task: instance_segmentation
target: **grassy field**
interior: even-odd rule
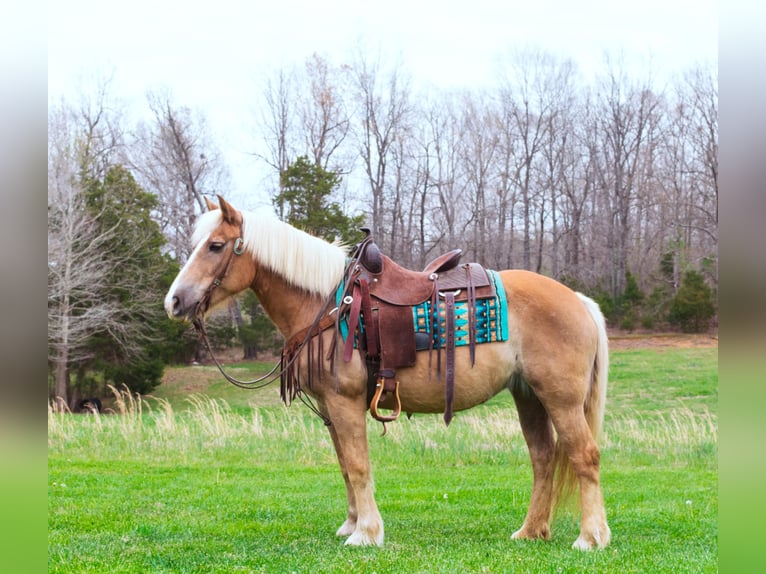
[[[384,438],[379,423],[369,422],[371,453],[376,480],[376,497],[387,529],[384,548],[348,548],[333,534],[345,517],[345,493],[329,437],[322,424],[301,405],[281,406],[275,388],[251,393],[228,386],[211,367],[171,368],[154,397],[139,399],[122,394],[113,407],[120,415],[74,416],[49,412],[48,505],[48,563],[50,572],[618,572],[717,572],[717,348],[614,350],[602,454],[602,479],[613,540],[607,550],[582,553],[569,548],[579,532],[576,512],[563,509],[555,519],[551,542],[515,542],[509,536],[523,521],[531,485],[531,469],[509,392],[503,393],[485,405],[457,415],[447,430],[438,416],[418,416],[392,424]],[[237,375],[246,376],[260,370],[260,365],[243,365]]]

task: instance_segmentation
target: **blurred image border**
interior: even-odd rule
[[[766,376],[764,372],[766,353],[766,334],[764,328],[766,313],[766,253],[763,228],[766,211],[766,108],[766,77],[762,72],[766,64],[766,7],[740,1],[720,5],[719,84],[720,110],[720,169],[721,195],[719,206],[721,260],[719,375],[720,438],[719,459],[719,561],[722,571],[760,571],[764,564],[761,548],[762,514],[766,507],[761,489],[766,477],[766,460],[763,456],[763,438],[766,433]]]
[[[46,389],[43,383],[47,376],[47,305],[43,305],[47,268],[40,258],[46,251],[46,161],[47,115],[46,42],[47,26],[44,3],[34,0],[28,3],[16,3],[4,6],[0,27],[0,195],[2,199],[0,266],[2,277],[0,284],[0,302],[2,313],[0,324],[0,353],[3,369],[0,403],[0,505],[3,509],[0,538],[3,550],[0,554],[0,570],[7,572],[43,571],[47,560],[45,536],[47,520],[46,471]]]
[[[720,58],[719,63],[721,200],[719,204],[721,245],[720,344],[719,552],[721,571],[748,572],[762,566],[761,515],[766,506],[760,488],[766,478],[763,438],[766,434],[766,378],[764,367],[766,360],[766,243],[763,232],[766,201],[766,68],[766,6],[737,0],[720,5]],[[9,6],[0,26],[0,188],[3,200],[1,298],[3,315],[0,346],[4,368],[0,406],[0,456],[4,462],[0,477],[1,503],[5,513],[0,539],[4,546],[0,567],[5,572],[38,570],[47,555],[43,531],[47,522],[45,387],[42,382],[47,373],[43,298],[45,266],[37,259],[47,245],[43,186],[47,135],[46,30],[45,8],[37,1]]]

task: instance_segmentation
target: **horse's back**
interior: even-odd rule
[[[507,301],[509,328],[523,347],[543,347],[552,351],[560,346],[573,347],[577,350],[592,347],[598,338],[597,326],[586,306],[576,292],[561,283],[543,275],[523,270],[508,270],[499,272],[505,288]]]

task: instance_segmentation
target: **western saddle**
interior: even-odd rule
[[[485,269],[477,263],[460,264],[462,251],[457,249],[437,257],[420,272],[404,268],[382,253],[371,237],[368,229],[364,228],[367,236],[358,246],[347,268],[339,315],[348,318],[348,334],[343,351],[343,359],[349,362],[356,346],[362,351],[368,364],[369,381],[368,396],[372,416],[383,423],[396,420],[402,411],[396,369],[415,365],[417,351],[429,350],[429,366],[433,350],[437,355],[437,381],[442,379],[442,346],[446,355],[444,368],[445,396],[444,422],[448,425],[453,414],[456,333],[455,302],[466,302],[468,310],[468,342],[472,367],[475,360],[476,328],[476,300],[495,297],[495,289]],[[416,327],[412,308],[425,303],[430,315],[425,326]],[[379,411],[380,403],[393,396],[394,409],[391,414],[385,415]]]

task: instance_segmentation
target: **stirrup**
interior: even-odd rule
[[[401,403],[398,390],[399,386],[399,380],[395,381],[394,395],[395,403],[394,412],[390,415],[383,415],[378,412],[378,404],[382,397],[385,385],[385,381],[383,377],[377,379],[376,390],[370,404],[370,411],[372,416],[377,420],[384,423],[395,421],[399,416],[401,412]]]

